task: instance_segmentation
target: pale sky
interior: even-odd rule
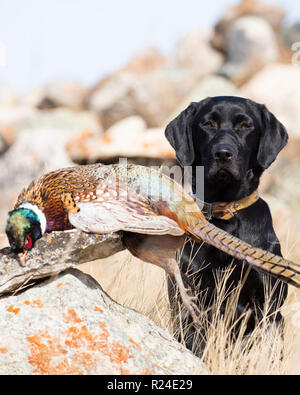
[[[166,54],[173,51],[177,43],[187,32],[196,27],[212,27],[228,6],[239,2],[235,0],[50,0],[0,0],[0,83],[7,82],[20,92],[25,92],[31,88],[61,78],[77,81],[90,86],[104,75],[124,65],[134,54],[145,46],[152,45]],[[269,0],[283,5],[287,11],[287,22],[300,21],[300,7],[297,0]]]

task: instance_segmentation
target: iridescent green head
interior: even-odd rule
[[[34,211],[30,209],[24,208],[19,208],[9,212],[9,216],[6,227],[6,232],[11,248],[15,252],[25,252],[26,250],[30,250],[33,246],[35,241],[41,237],[42,235],[40,222],[38,217]]]

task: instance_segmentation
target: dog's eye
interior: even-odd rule
[[[217,129],[218,127],[217,123],[213,121],[209,120],[205,122],[200,125],[202,126],[209,129]]]
[[[237,129],[242,130],[251,129],[252,127],[252,125],[246,122],[244,122],[240,123],[237,127]]]

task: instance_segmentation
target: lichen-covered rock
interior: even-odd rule
[[[58,79],[49,83],[44,86],[32,89],[25,97],[25,102],[30,105],[41,109],[54,108],[61,106],[70,108],[79,109],[81,106],[82,101],[87,92],[87,88],[81,84],[71,81],[60,79]]]
[[[91,234],[75,230],[53,232],[46,234],[41,238],[37,240],[33,249],[27,252],[25,265],[21,265],[17,254],[10,253],[10,248],[6,247],[0,251],[0,295],[18,289],[28,282],[37,279],[60,273],[66,269],[82,263],[89,262],[98,259],[102,259],[112,255],[124,249],[121,232],[102,234]]]
[[[145,121],[140,116],[130,116],[117,122],[103,133],[81,133],[70,140],[66,146],[67,151],[70,157],[74,161],[79,161],[86,160],[90,162],[99,161],[105,161],[119,157],[124,158],[133,158],[137,157],[150,158],[175,158],[175,152],[166,139],[164,133],[164,128],[151,128],[147,129]]]
[[[165,331],[156,326],[151,320],[132,310],[122,307],[111,300],[103,291],[98,283],[91,277],[75,269],[69,270],[15,296],[4,297],[0,299],[0,374],[195,374],[206,373],[199,359],[177,342]]]

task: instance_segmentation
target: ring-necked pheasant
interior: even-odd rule
[[[205,218],[194,199],[183,191],[182,187],[171,179],[157,170],[137,165],[96,165],[76,166],[51,172],[32,182],[27,189],[19,195],[14,210],[9,213],[6,229],[11,248],[15,252],[19,252],[19,256],[24,259],[26,252],[34,246],[34,242],[46,232],[76,228],[86,232],[104,233],[124,230],[124,244],[132,254],[143,260],[159,266],[175,277],[183,301],[196,323],[198,310],[193,297],[189,296],[184,284],[176,258],[176,251],[183,246],[186,235],[197,241],[204,241],[235,257],[246,261],[251,265],[284,281],[300,287],[300,266],[271,253],[251,246],[209,223]]]

